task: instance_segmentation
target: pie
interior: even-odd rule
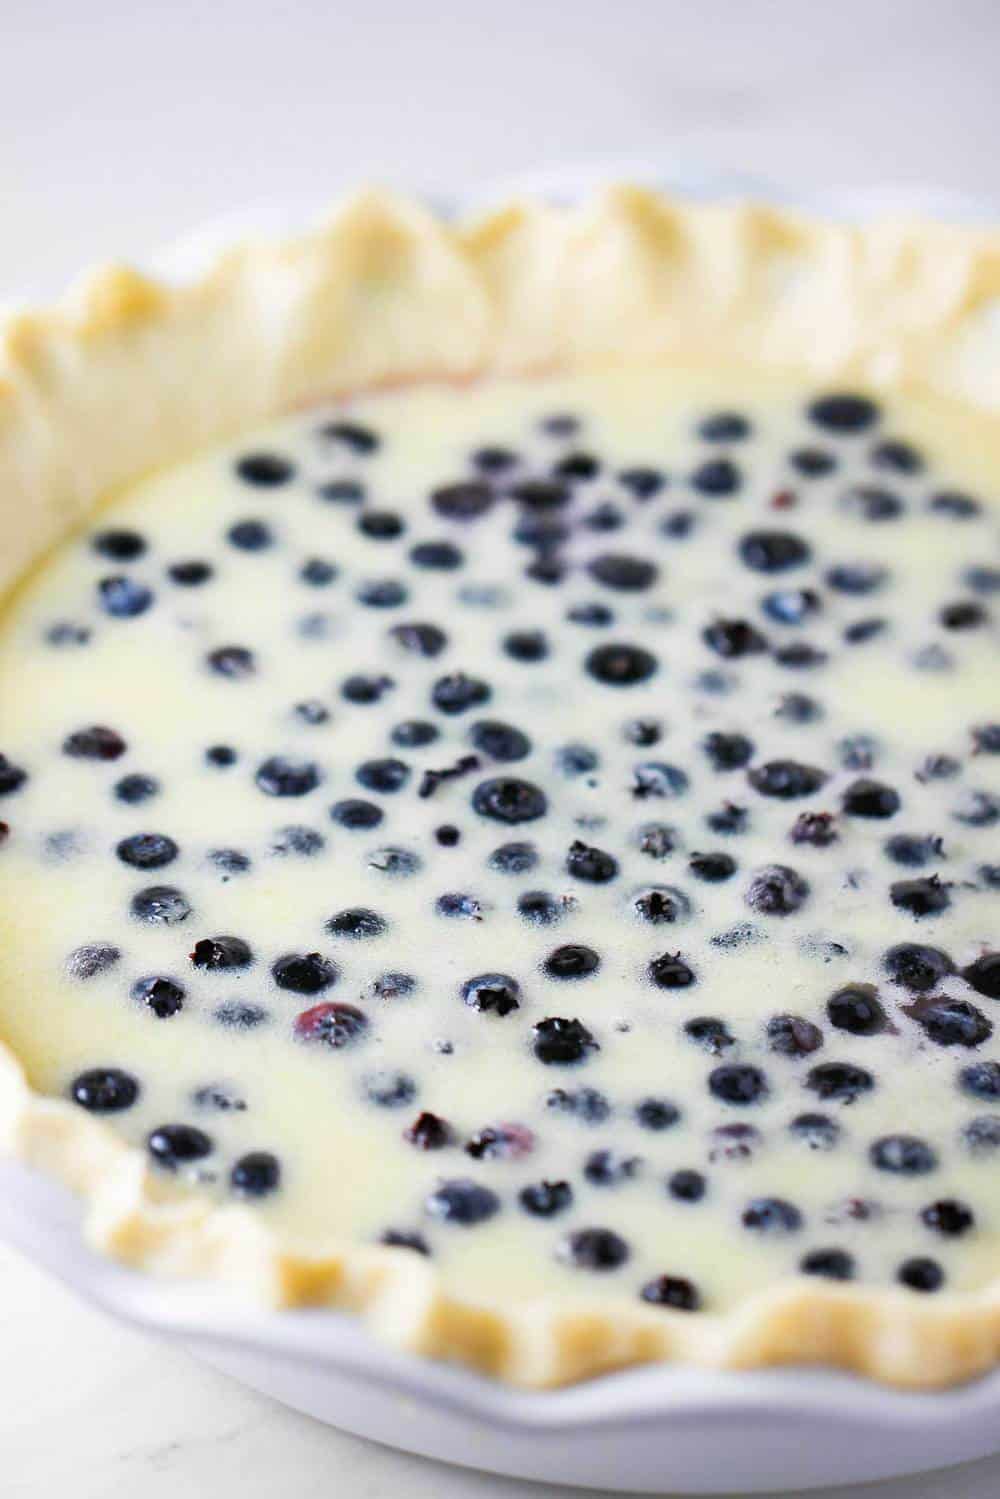
[[[362,196],[308,238],[234,251],[200,282],[174,290],[118,268],[98,275],[61,308],[10,323],[0,386],[0,516],[7,598],[0,627],[1,1120],[7,1146],[83,1195],[89,1241],[132,1266],[235,1286],[256,1303],[348,1307],[394,1344],[529,1385],[553,1385],[640,1362],[837,1365],[898,1385],[949,1385],[992,1367],[1000,1352],[1000,237],[927,225],[856,228],[809,222],[766,207],[692,207],[624,187],[580,209],[517,205],[458,228],[405,203]]]

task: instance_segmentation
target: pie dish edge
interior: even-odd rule
[[[17,315],[0,338],[0,523],[8,553],[0,577],[5,587],[77,523],[107,490],[290,407],[336,394],[423,377],[455,379],[657,357],[710,359],[794,370],[811,384],[845,379],[872,389],[929,393],[988,413],[1000,409],[1000,232],[887,222],[864,228],[822,223],[762,205],[694,206],[624,185],[577,210],[514,204],[465,227],[444,224],[416,205],[367,192],[348,201],[320,230],[285,243],[235,248],[199,281],[175,289],[120,266],[96,273],[54,311]],[[270,1305],[336,1305],[359,1313],[389,1343],[427,1356],[454,1359],[523,1386],[556,1386],[627,1365],[670,1360],[723,1369],[806,1363],[837,1366],[903,1387],[946,1386],[986,1371],[1000,1358],[1000,1280],[976,1294],[946,1293],[928,1304],[903,1291],[822,1286],[798,1279],[754,1295],[726,1317],[573,1302],[556,1309],[542,1301],[511,1309],[450,1298],[433,1268],[404,1250],[356,1245],[308,1256],[284,1247],[247,1208],[213,1205],[193,1194],[169,1205],[153,1200],[143,1156],[69,1103],[33,1095],[15,1058],[0,1046],[0,1141],[12,1154],[58,1178],[85,1198],[87,1240],[113,1257],[149,1271],[213,1279]]]

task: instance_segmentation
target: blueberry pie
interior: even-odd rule
[[[101,274],[57,312],[12,321],[0,370],[0,515],[7,600],[0,629],[0,1118],[6,1145],[82,1193],[92,1243],[145,1270],[238,1282],[257,1301],[354,1308],[396,1345],[542,1386],[658,1359],[734,1367],[813,1362],[850,1368],[899,1385],[948,1385],[990,1368],[1000,1356],[1000,283],[1000,241],[984,232],[810,224],[765,208],[691,208],[623,188],[585,209],[511,208],[463,228],[376,196],[357,199],[311,238],[233,253],[202,281],[172,290],[120,269]]]

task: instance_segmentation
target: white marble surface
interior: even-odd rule
[[[314,201],[361,177],[440,190],[589,157],[643,156],[760,174],[791,184],[876,188],[888,181],[913,194],[929,181],[1000,204],[996,70],[1000,17],[996,0],[855,0],[639,0],[509,1],[368,0],[360,7],[311,0],[142,3],[117,0],[0,0],[0,298],[51,294],[83,265],[117,254],[141,256],[209,216],[273,196]],[[532,1486],[443,1468],[363,1443],[290,1413],[81,1306],[8,1251],[0,1250],[0,1490],[6,1499],[163,1499],[181,1494],[216,1499],[311,1499],[334,1493],[346,1499],[531,1499]],[[995,1499],[1000,1483],[999,1459],[960,1470],[853,1491],[888,1499]]]

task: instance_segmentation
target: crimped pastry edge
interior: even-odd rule
[[[236,247],[197,282],[174,288],[117,265],[91,275],[55,310],[18,314],[0,335],[0,587],[8,586],[111,489],[299,404],[402,380],[512,374],[661,358],[787,370],[811,385],[843,380],[875,390],[937,396],[988,416],[1000,411],[1000,232],[889,222],[863,227],[818,222],[762,205],[691,205],[622,185],[577,209],[515,203],[466,226],[445,224],[415,204],[369,192],[348,200],[316,231],[280,244]],[[980,1292],[920,1298],[903,1290],[824,1285],[799,1277],[752,1295],[725,1316],[605,1304],[584,1297],[503,1305],[453,1298],[433,1265],[405,1250],[350,1244],[307,1255],[282,1242],[248,1207],[214,1204],[193,1191],[157,1201],[144,1155],[68,1102],[34,1095],[16,1058],[0,1045],[0,1147],[73,1189],[84,1201],[87,1242],[116,1259],[156,1274],[208,1279],[270,1307],[333,1305],[361,1314],[375,1334],[400,1349],[466,1364],[523,1387],[556,1386],[632,1365],[669,1361],[730,1370],[807,1363],[850,1370],[901,1388],[942,1388],[975,1377],[1000,1362],[1000,1279]]]

